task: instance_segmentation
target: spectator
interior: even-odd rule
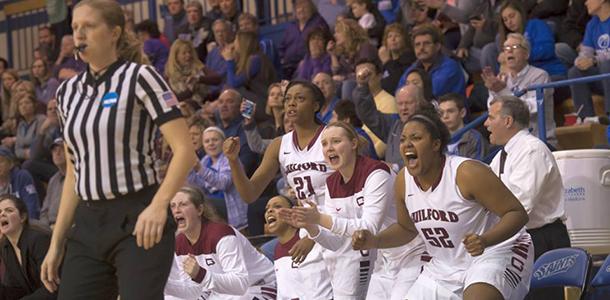
[[[48,64],[43,59],[38,59],[33,61],[30,71],[30,77],[35,87],[35,90],[37,103],[40,102],[46,105],[55,95],[57,89],[60,83],[52,76],[51,70]]]
[[[19,121],[17,127],[17,132],[15,138],[15,153],[17,158],[22,161],[30,159],[30,148],[39,129],[46,117],[44,115],[36,113],[36,101],[31,95],[22,95],[18,101],[18,107]]]
[[[203,8],[200,2],[195,0],[191,0],[186,6],[187,19],[187,23],[177,29],[178,38],[185,40],[191,41],[196,50],[198,57],[201,61],[205,61],[208,53],[207,47],[209,43],[213,42],[212,25],[212,21],[203,15]]]
[[[222,53],[226,47],[231,45],[229,44],[233,42],[235,32],[232,29],[231,23],[223,19],[219,19],[214,22],[212,27],[214,35],[215,42],[210,45],[213,46],[212,50],[209,50],[206,59],[205,65],[219,75],[222,79],[221,84],[212,86],[210,92],[214,95],[218,95],[222,89],[224,84],[227,72],[227,61],[223,58]]]
[[[439,113],[441,121],[448,127],[451,136],[464,127],[464,117],[466,116],[466,112],[464,96],[454,93],[450,93],[444,95],[439,98]],[[451,142],[447,145],[447,154],[461,156],[479,160],[483,160],[485,158],[487,149],[487,143],[479,131],[475,129],[470,129],[462,134],[459,140]]]
[[[356,106],[357,115],[363,122],[377,137],[386,142],[385,161],[392,166],[395,171],[399,170],[404,164],[399,150],[400,138],[404,124],[415,111],[424,107],[427,102],[424,98],[422,90],[418,87],[414,85],[409,85],[399,88],[395,96],[398,114],[385,114],[380,112],[376,109],[374,100],[368,86],[368,77],[375,72],[373,70],[358,74],[357,79],[358,85],[354,91],[352,99]]]
[[[549,27],[544,21],[537,19],[532,19],[528,20],[525,12],[521,4],[515,0],[510,0],[503,3],[500,8],[500,13],[502,20],[499,24],[498,33],[495,43],[488,44],[483,49],[481,65],[484,68],[489,65],[495,73],[500,72],[498,62],[503,63],[504,58],[501,55],[500,50],[509,33],[519,33],[526,36],[531,46],[531,52],[529,58],[530,64],[536,67],[544,70],[551,76],[556,76],[561,77],[566,75],[566,67],[560,62],[555,53],[555,44],[554,35]]]
[[[485,11],[479,15],[475,15],[471,16],[466,27],[467,28],[460,39],[458,47],[455,54],[463,63],[466,70],[472,74],[480,73],[482,69],[481,64],[482,49],[488,44],[494,42],[498,26],[493,13],[494,12]]]
[[[222,54],[227,63],[227,85],[232,88],[239,90],[241,95],[254,102],[260,107],[265,107],[266,103],[266,92],[269,85],[276,80],[276,74],[271,62],[267,57],[260,52],[259,46],[256,34],[249,32],[243,32],[241,31],[237,33],[235,41],[231,47],[226,47]],[[262,122],[269,119],[262,109],[259,114],[255,116],[256,122]]]
[[[38,219],[40,211],[40,200],[32,177],[28,171],[19,168],[12,152],[7,147],[0,146],[0,194],[10,194],[22,199],[26,206],[29,219]]]
[[[170,49],[170,53],[165,70],[165,74],[172,89],[176,95],[179,101],[185,101],[191,99],[200,104],[205,100],[209,93],[208,85],[221,83],[222,78],[212,70],[204,65],[198,58],[191,42],[182,40],[176,40]]]
[[[59,53],[59,47],[57,38],[52,28],[47,26],[43,26],[38,28],[38,40],[39,44],[38,46],[42,55],[46,58],[47,62],[54,62],[57,60]]]
[[[330,74],[321,72],[317,74],[313,77],[312,81],[322,92],[324,96],[325,100],[320,109],[316,114],[317,119],[323,123],[328,124],[332,117],[335,106],[340,99],[336,96],[336,88],[335,83],[331,78]]]
[[[51,147],[52,159],[53,163],[57,168],[58,171],[52,176],[48,183],[46,194],[41,210],[40,217],[40,222],[52,228],[53,228],[57,217],[66,171],[66,162],[63,138],[59,137],[53,143]]]
[[[368,77],[368,87],[375,103],[375,106],[378,111],[385,114],[394,114],[398,113],[396,105],[396,101],[392,95],[381,89],[381,82],[380,80],[382,75],[379,61],[375,61],[367,59],[364,59],[357,62],[356,68],[357,72],[372,72]],[[384,156],[386,149],[386,144],[366,126],[361,125],[356,127],[362,127],[363,131],[369,136],[372,141],[372,144],[378,157],[382,158]]]
[[[5,268],[0,289],[3,299],[56,299],[57,293],[51,294],[43,285],[40,278],[41,265],[49,246],[50,240],[49,232],[37,228],[30,224],[28,209],[22,200],[16,197],[4,194],[0,199],[0,220],[4,224],[0,230],[2,238],[0,242],[0,259]]]
[[[347,9],[346,2],[348,1],[342,0],[318,0],[315,4],[320,14],[325,21],[329,25],[330,31],[334,31],[335,24],[337,17],[343,13]]]
[[[555,52],[558,58],[568,69],[572,67],[578,54],[576,49],[580,48],[580,42],[582,41],[587,22],[591,19],[587,13],[584,0],[572,0],[568,9],[567,14],[561,23],[557,24],[557,28],[556,32],[557,42],[555,45]]]
[[[236,0],[219,0],[219,7],[222,14],[222,18],[225,20],[229,21],[232,25],[232,29],[233,31],[237,31],[238,27],[238,23],[239,9],[238,4]]]
[[[432,81],[432,88],[433,96],[438,97],[449,92],[453,92],[465,95],[465,80],[463,71],[458,63],[446,55],[442,53],[441,35],[438,29],[431,25],[424,25],[415,29],[412,33],[412,41],[417,59],[415,63],[404,72],[398,84],[398,88],[402,87],[406,81],[406,76],[413,68],[420,68],[426,71],[429,75]]]
[[[275,132],[279,135],[283,134],[288,131],[282,130],[284,123],[283,119],[284,109],[284,104],[282,90],[282,85],[279,83],[271,83],[267,91],[267,100],[265,108],[265,113],[273,117],[274,121],[275,128]]]
[[[227,89],[221,93],[218,100],[219,104],[216,113],[216,125],[223,130],[226,137],[239,137],[240,145],[239,159],[244,168],[245,172],[250,177],[257,167],[259,162],[258,156],[248,147],[247,140],[243,126],[243,118],[240,112],[240,106],[243,99],[241,94],[237,91],[233,89]]]
[[[143,50],[150,62],[160,74],[164,74],[169,54],[169,49],[160,39],[161,34],[155,21],[149,20],[144,20],[133,27],[138,38],[143,44]]]
[[[206,121],[196,116],[189,119],[189,134],[198,158],[200,161],[205,155],[205,151],[203,145],[203,133],[205,129],[209,126]]]
[[[259,26],[257,17],[252,14],[248,13],[243,13],[238,17],[239,27],[239,31],[251,32],[256,34],[259,40],[259,45],[261,52],[267,56],[269,60],[273,63],[274,68],[278,74],[282,73],[281,72],[281,64],[280,60],[279,53],[276,48],[275,43],[273,39],[263,38],[259,33]]]
[[[396,89],[401,76],[405,69],[406,69],[415,62],[416,58],[407,31],[398,23],[392,23],[386,27],[382,41],[382,45],[378,51],[378,55],[383,65],[383,76],[381,80],[381,87],[388,93],[394,93]]]
[[[178,37],[178,29],[186,25],[187,23],[186,11],[184,9],[184,0],[167,0],[167,7],[170,14],[164,17],[164,27],[163,32],[164,36],[168,39],[169,43],[173,44],[173,43]]]
[[[327,49],[331,56],[331,66],[333,74],[333,80],[342,82],[340,97],[349,97],[350,93],[355,85],[355,63],[362,59],[373,59],[377,57],[377,49],[369,43],[368,37],[364,29],[359,26],[357,22],[351,19],[344,19],[337,22],[334,35],[335,41],[328,42]]]
[[[528,64],[528,57],[530,57],[530,46],[527,39],[523,35],[515,33],[510,33],[504,43],[503,54],[506,62],[503,68],[505,72],[495,76],[488,67],[483,73],[482,77],[489,92],[488,105],[494,99],[501,95],[511,95],[516,91],[523,89],[533,84],[541,84],[551,82],[548,73],[542,69],[532,66]],[[554,108],[553,89],[544,89],[544,102],[546,133],[546,137],[551,145],[556,146],[557,144],[555,133]],[[535,91],[529,91],[521,97],[529,109],[530,113],[530,121],[529,128],[533,129],[532,135],[538,136],[538,128],[537,115],[538,111]]]
[[[370,34],[369,30],[376,26],[376,21],[374,15],[370,12],[374,9],[371,0],[352,0],[350,5],[351,11],[360,26],[367,31],[371,40],[370,40],[373,45],[376,45],[378,41],[373,37]]]
[[[225,217],[229,224],[239,230],[243,230],[247,228],[248,224],[248,204],[243,201],[232,182],[231,177],[231,172],[228,161],[222,152],[222,145],[225,139],[225,135],[221,129],[213,126],[205,129],[202,136],[203,145],[205,150],[205,155],[189,174],[188,180],[189,184],[199,187],[211,201],[215,208]]]
[[[522,3],[527,14],[527,19],[540,19],[546,22],[551,28],[554,34],[556,30],[562,21],[563,21],[569,6],[570,0],[521,0],[521,4]]]
[[[307,53],[303,59],[299,62],[298,67],[294,75],[294,79],[312,80],[313,76],[321,72],[331,74],[331,60],[330,56],[326,50],[327,45],[331,38],[329,32],[321,28],[315,28],[309,34],[306,43],[307,49]]]
[[[52,149],[53,143],[57,138],[62,137],[57,114],[57,103],[56,99],[52,99],[47,105],[46,110],[46,118],[38,127],[38,129],[30,147],[30,158],[23,163],[22,168],[30,172],[37,184],[44,182],[48,182],[57,171],[52,159]],[[42,189],[41,185],[36,185],[39,189],[40,195],[44,194],[44,189]]]
[[[432,92],[432,82],[429,75],[426,71],[421,68],[414,68],[406,73],[405,81],[405,85],[412,84],[422,89],[424,97],[428,102],[434,103],[436,100]]]
[[[295,16],[296,20],[288,23],[279,46],[279,50],[282,67],[282,75],[284,79],[291,79],[300,61],[305,57],[306,51],[306,39],[311,31],[317,28],[321,28],[329,32],[329,26],[319,14],[315,6],[311,0],[297,0],[295,3]]]
[[[125,20],[125,30],[132,33],[135,33],[135,27],[134,14],[132,9],[128,7],[124,6],[123,5],[122,9]]]
[[[220,9],[220,0],[207,0],[207,6],[208,10],[205,16],[213,22],[221,18],[222,18],[222,13]]]
[[[363,130],[363,123],[357,116],[353,102],[349,100],[340,100],[335,107],[333,111],[333,117],[329,123],[339,122],[343,122],[352,126],[362,141],[359,141],[358,146],[358,154],[360,155],[367,156],[376,160],[379,159],[376,152],[374,143],[368,133]]]
[[[13,117],[11,113],[11,99],[12,95],[11,94],[13,85],[19,80],[19,76],[16,70],[12,69],[6,69],[2,75],[2,94],[0,95],[2,118],[3,123]]]
[[[67,35],[61,38],[61,46],[60,51],[58,57],[53,66],[53,76],[59,79],[59,74],[60,70],[66,68],[73,69],[76,73],[80,73],[86,69],[86,64],[81,60],[77,60],[74,56],[74,40],[72,35]]]
[[[569,78],[576,78],[606,73],[610,72],[610,51],[608,48],[608,38],[610,34],[609,22],[610,16],[610,3],[607,1],[586,1],[587,11],[592,17],[587,26],[584,38],[581,45],[578,58],[574,62],[574,67],[571,68],[568,74]],[[607,116],[610,112],[610,79],[584,84],[575,84],[570,86],[575,106],[576,107],[584,106],[579,116],[584,117],[594,116],[595,112],[593,108],[591,96],[593,92],[602,93],[605,97],[605,113]]]

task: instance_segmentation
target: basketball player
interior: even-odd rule
[[[360,142],[359,136],[351,125],[341,122],[336,122],[328,125],[322,134],[322,143],[326,161],[335,172],[327,179],[325,205],[324,213],[320,213],[314,203],[310,203],[310,207],[298,207],[291,210],[293,218],[298,225],[303,225],[316,242],[332,251],[325,251],[323,256],[330,273],[335,299],[366,299],[385,299],[390,298],[401,299],[421,271],[424,246],[421,239],[416,238],[409,244],[393,249],[385,249],[377,253],[376,249],[361,251],[354,251],[351,246],[351,235],[358,230],[365,229],[375,233],[395,223],[395,208],[391,205],[393,196],[392,184],[394,175],[385,163],[359,155],[359,149],[365,149],[366,142]],[[378,253],[378,261],[382,266],[375,266],[376,274],[367,296],[368,281]]]
[[[258,198],[280,169],[295,193],[296,198],[300,200],[310,199],[319,205],[323,204],[325,180],[332,172],[324,160],[320,138],[320,134],[325,127],[316,118],[316,114],[326,99],[319,88],[310,82],[297,80],[289,83],[284,96],[284,109],[286,117],[294,121],[294,130],[274,139],[265,152],[262,162],[249,180],[239,162],[238,156],[240,149],[239,138],[235,137],[226,139],[223,145],[223,150],[230,163],[233,182],[240,195],[244,201],[251,203]],[[322,248],[310,239],[305,237],[305,231],[289,252],[294,262],[298,264],[303,262],[309,254],[311,261],[321,261]],[[326,272],[325,276],[330,276]]]
[[[283,196],[277,196],[270,199],[266,206],[265,219],[267,224],[267,228],[270,234],[277,236],[279,241],[274,250],[274,260],[275,272],[277,280],[277,300],[298,299],[327,300],[333,298],[331,284],[324,261],[320,260],[314,261],[311,260],[311,255],[306,258],[300,265],[293,262],[288,252],[296,242],[300,240],[299,229],[284,221],[279,216],[279,210],[293,207],[291,200]]]
[[[419,234],[424,240],[428,252],[433,257],[406,295],[406,299],[523,299],[528,291],[533,262],[533,248],[530,237],[523,228],[528,219],[525,210],[514,196],[486,166],[473,160],[444,154],[449,138],[448,130],[435,112],[422,111],[411,117],[402,131],[400,148],[406,167],[398,175],[395,185],[398,222],[376,236],[365,230],[353,234],[353,249],[387,248],[399,246],[409,241]]]
[[[261,299],[268,300],[275,299],[276,295],[275,275],[273,271],[273,267],[269,260],[256,250],[244,236],[236,229],[221,222],[202,192],[196,188],[190,187],[183,187],[171,201],[170,207],[174,218],[178,226],[179,233],[176,237],[176,251],[171,271],[165,289],[166,299],[211,299],[242,300]]]

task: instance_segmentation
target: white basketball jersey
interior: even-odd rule
[[[282,173],[287,179],[288,183],[294,190],[297,199],[302,200],[309,199],[317,203],[319,208],[323,208],[326,178],[331,175],[333,171],[327,164],[324,159],[320,135],[324,128],[321,125],[313,139],[305,149],[299,149],[297,135],[292,131],[283,135],[281,142],[279,153],[279,162]]]
[[[500,219],[476,201],[465,199],[461,194],[456,181],[457,171],[460,164],[468,159],[455,156],[446,156],[444,165],[438,185],[430,187],[426,192],[422,190],[411,175],[406,170],[405,175],[406,192],[405,199],[410,216],[426,245],[427,250],[433,259],[425,267],[426,272],[435,278],[442,278],[443,280],[461,282],[463,273],[472,264],[473,258],[467,251],[462,242],[465,236],[470,233],[481,235],[496,223]],[[511,243],[520,235],[516,234],[515,236],[501,243],[485,249],[486,252]]]

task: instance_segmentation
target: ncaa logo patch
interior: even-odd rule
[[[572,255],[563,257],[553,261],[545,264],[541,266],[535,271],[533,275],[536,279],[540,280],[548,277],[567,272],[570,269],[575,265],[577,255]]]
[[[102,106],[105,108],[111,107],[115,105],[118,101],[118,94],[115,92],[109,92],[102,97]]]

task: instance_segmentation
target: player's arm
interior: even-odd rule
[[[472,234],[466,236],[464,242],[469,252],[475,256],[481,254],[484,248],[497,244],[509,238],[521,230],[528,221],[528,216],[520,202],[491,170],[490,168],[476,161],[467,161],[458,166],[456,182],[460,191],[465,198],[478,202],[487,209],[500,217],[500,221],[486,232],[479,236]]]
[[[248,203],[253,203],[262,193],[267,186],[274,178],[279,168],[279,150],[281,142],[281,137],[275,138],[266,150],[261,163],[249,180],[239,160],[240,142],[238,137],[228,137],[223,144],[223,151],[228,160],[234,185],[243,200]]]
[[[355,232],[352,238],[352,245],[355,250],[362,250],[374,248],[378,249],[399,247],[408,243],[419,234],[418,233],[406,207],[404,196],[405,195],[404,168],[402,168],[396,177],[394,186],[397,218],[397,223],[393,224],[375,236],[365,230]]]

